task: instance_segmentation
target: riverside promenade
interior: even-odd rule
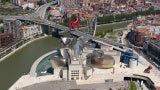
[[[52,54],[58,52],[55,50],[52,51],[47,53],[42,56],[35,61],[32,66],[30,70],[30,76],[32,76],[36,77],[37,75],[36,70],[38,65],[43,59]]]
[[[11,90],[15,90],[28,86],[32,85],[36,83],[48,82],[49,81],[61,80],[58,76],[50,75],[37,77],[36,69],[38,65],[43,59],[52,54],[56,52],[56,50],[54,50],[52,51],[47,53],[43,55],[34,62],[32,66],[28,75],[23,75],[20,79],[19,77],[18,81],[17,81],[8,89]]]
[[[0,63],[10,56],[14,54],[14,53],[28,45],[37,40],[47,37],[47,35],[37,38],[34,38],[30,40],[30,41],[25,43],[21,46],[15,49],[11,49],[13,50],[8,54],[1,58],[0,59]],[[10,48],[13,46],[9,47]]]

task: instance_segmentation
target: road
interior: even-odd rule
[[[19,16],[14,17],[14,19],[23,20],[30,21],[40,24],[47,25],[52,27],[63,31],[67,31],[68,33],[69,29],[69,28],[65,26],[49,21],[46,19],[45,18],[46,11],[49,6],[54,3],[56,2],[50,2],[52,3],[48,3],[44,5],[43,5],[37,9],[37,11],[35,13],[27,15]],[[83,33],[84,32],[76,31],[70,31],[71,33],[78,36],[82,36],[87,40],[91,40],[91,39],[96,42],[103,44],[112,46],[116,49],[118,49],[122,51],[122,49],[118,47],[121,47],[126,46],[120,43],[115,42],[110,40],[107,40],[91,36],[91,35]]]
[[[26,20],[33,21],[31,20],[36,20],[37,18],[41,19],[45,19],[44,16],[45,18],[46,11],[47,9],[50,5],[55,3],[56,2],[52,2],[45,4],[39,7],[34,13],[30,14],[21,15],[17,16],[10,16],[4,17],[5,21],[7,19],[13,19]]]
[[[146,67],[147,68],[150,64],[152,67],[151,72],[156,76],[160,77],[159,67],[160,65],[159,65],[153,61],[150,57],[151,56],[148,56],[142,49],[141,51],[139,47],[137,50],[132,49],[134,53],[136,53],[139,57],[139,63],[140,63]],[[126,42],[130,44],[132,43]],[[134,46],[133,44],[132,46]]]

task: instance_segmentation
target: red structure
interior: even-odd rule
[[[152,68],[151,64],[150,66],[149,64],[148,69],[147,67],[144,71],[144,73],[150,73],[150,71]]]
[[[71,32],[72,28],[76,26],[78,29],[79,31],[79,25],[80,21],[79,14],[77,16],[77,20],[76,21],[72,21],[72,18],[70,18],[69,23],[70,30]]]

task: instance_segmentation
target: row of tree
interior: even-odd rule
[[[63,23],[60,23],[65,26],[69,26],[69,18],[65,18],[63,21]],[[81,22],[80,20],[80,25],[85,26],[87,25],[87,20],[82,20]],[[77,16],[73,14],[71,17],[71,18],[74,22],[75,20],[76,22]]]
[[[130,13],[126,14],[128,13],[126,13],[119,14],[107,16],[99,17],[97,19],[98,24],[102,24],[109,23],[117,21],[131,20],[132,19],[135,17],[140,16],[144,16],[152,14],[160,14],[160,10],[145,10],[147,11],[142,11]]]
[[[125,13],[113,15],[100,17],[97,17],[97,23],[100,24],[104,24],[109,23],[122,21],[126,20],[130,20],[134,18],[134,17],[141,16],[146,16],[152,14],[160,14],[160,10],[154,10],[148,9],[150,10],[136,12],[130,13]],[[63,20],[63,23],[61,23],[62,25],[69,26],[69,18],[67,18]],[[83,20],[85,21],[80,21],[80,25],[85,26],[83,25],[87,25],[87,20]],[[75,18],[74,14],[72,17]]]
[[[41,6],[41,5],[45,4],[45,1],[43,0],[39,0],[37,3],[37,5]]]
[[[1,4],[2,3],[10,2],[10,0],[0,0]]]
[[[0,33],[3,33],[4,32],[4,28],[2,27],[0,27]]]

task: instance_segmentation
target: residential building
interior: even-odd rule
[[[22,37],[22,33],[19,29],[21,25],[21,21],[16,19],[6,19],[3,21],[4,27],[4,33],[12,33],[13,35],[13,40],[16,41],[20,40]]]
[[[130,33],[130,39],[133,44],[137,46],[142,46],[144,42],[145,40],[146,42],[147,36],[148,38],[151,34],[151,32],[149,30],[145,29],[139,29],[135,30],[132,30]]]
[[[10,33],[4,33],[0,34],[0,47],[2,47],[7,45],[13,42],[13,35]]]
[[[153,59],[156,63],[160,64],[160,40],[158,39],[156,40],[152,40],[146,41],[143,45],[144,51],[146,52],[147,56]]]
[[[37,2],[40,0],[11,0],[11,4],[12,2],[13,4],[21,6],[28,3],[32,3],[37,4]]]
[[[120,4],[127,4],[125,3],[129,0],[115,0],[115,3],[119,5]]]
[[[78,4],[78,0],[58,0],[58,4],[64,6],[73,6],[77,4]]]
[[[142,47],[144,42],[150,39],[155,40],[160,39],[160,23],[159,23],[160,21],[158,17],[159,17],[159,15],[153,16],[155,15],[148,15],[150,16],[139,18],[138,17],[136,21],[133,21],[133,27],[129,35],[128,35],[130,40],[133,44],[137,46],[141,46]]]
[[[11,4],[12,3],[16,5],[21,5],[21,0],[11,0]]]
[[[24,7],[22,8],[25,9],[26,7],[33,8],[38,4],[36,3],[40,0],[11,0],[11,4],[12,3],[16,5]]]
[[[130,35],[131,42],[137,46],[143,46],[143,44],[146,40],[151,39],[153,40],[160,39],[160,30],[158,27],[157,30],[153,31],[152,30],[152,27],[150,27],[151,29],[141,28],[142,29],[131,30]]]
[[[59,10],[59,8],[53,7],[52,6],[49,12],[50,15],[49,20],[59,23],[63,22],[62,21],[63,15]]]
[[[21,38],[22,36],[22,40],[24,38],[33,38],[34,35],[41,34],[42,32],[42,30],[41,30],[39,25],[30,25],[28,26],[21,26],[19,29],[20,32],[22,32],[21,36],[22,34]]]

